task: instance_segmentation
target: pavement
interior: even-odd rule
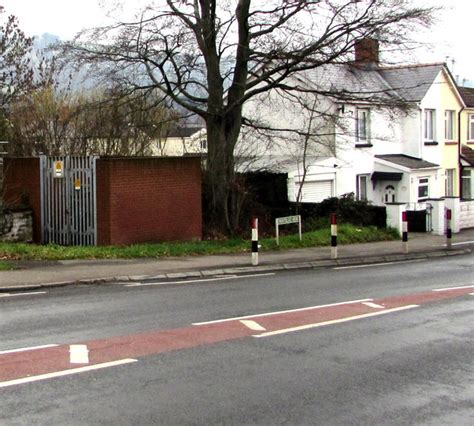
[[[258,273],[282,270],[327,268],[434,258],[470,254],[474,249],[474,227],[452,235],[451,247],[448,247],[446,237],[427,233],[409,233],[408,249],[405,253],[401,240],[338,246],[337,259],[331,259],[331,247],[319,247],[269,252],[260,252],[258,266],[251,266],[251,253],[228,254],[222,255],[174,257],[151,259],[36,261],[19,261],[15,263],[16,269],[11,271],[0,271],[0,292],[20,291],[59,286],[93,284],[131,281],[136,282],[156,280],[202,278],[228,274]]]

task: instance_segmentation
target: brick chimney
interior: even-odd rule
[[[365,38],[356,42],[354,46],[355,48],[355,64],[372,64],[377,65],[379,62],[379,44],[378,40],[370,38]]]

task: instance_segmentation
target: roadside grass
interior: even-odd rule
[[[4,261],[0,261],[0,271],[10,270],[14,269],[13,265],[9,263]]]
[[[234,239],[181,242],[170,242],[124,246],[88,247],[67,247],[56,245],[40,245],[17,243],[0,243],[0,257],[9,260],[45,260],[104,259],[157,258],[161,257],[220,254],[226,254],[250,251],[250,240]],[[330,245],[330,229],[326,228],[304,233],[300,243],[298,235],[280,236],[280,244],[278,247],[274,238],[264,238],[258,241],[262,251],[279,250],[308,247],[325,246]],[[348,224],[340,224],[338,228],[338,244],[348,244],[390,240],[399,238],[397,231],[392,229],[378,229],[374,227],[358,227]],[[11,269],[11,265],[6,261],[0,261],[0,270]]]

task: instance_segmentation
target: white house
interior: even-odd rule
[[[207,139],[204,127],[188,126],[181,127],[177,126],[169,129],[167,133],[162,137],[154,141],[151,146],[152,150],[152,155],[157,156],[182,156],[192,154],[202,154],[207,152]]]
[[[354,192],[358,198],[369,200],[378,205],[397,202],[416,204],[431,198],[456,195],[457,158],[455,117],[462,108],[462,101],[449,72],[443,64],[386,68],[378,64],[378,43],[373,40],[364,40],[356,46],[355,60],[352,64],[326,65],[300,74],[295,81],[304,89],[313,90],[314,94],[305,93],[303,102],[276,90],[264,98],[246,105],[245,115],[265,124],[266,128],[285,130],[264,136],[259,132],[243,136],[238,153],[245,151],[245,147],[252,147],[256,165],[288,173],[288,196],[291,201],[318,202],[325,198]],[[304,135],[311,127],[312,131],[304,153]]]

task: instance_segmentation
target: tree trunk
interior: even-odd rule
[[[208,225],[216,231],[222,233],[235,233],[238,226],[238,209],[235,202],[237,186],[235,181],[234,158],[234,148],[239,136],[240,123],[235,120],[236,116],[224,118],[215,116],[208,119],[206,123],[208,143],[207,172],[207,179],[210,204],[207,209],[210,214],[210,223]]]

